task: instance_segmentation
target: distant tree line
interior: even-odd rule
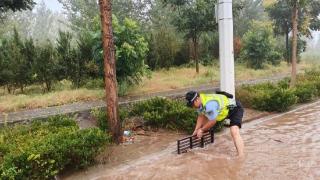
[[[46,42],[36,43],[32,38],[22,39],[16,29],[14,29],[12,35],[6,38],[2,38],[0,42],[0,86],[5,86],[9,93],[14,93],[15,89],[20,88],[22,93],[27,85],[36,84],[43,85],[43,91],[50,91],[54,82],[66,79],[71,81],[75,87],[80,87],[87,79],[103,78],[103,62],[100,29],[96,29],[96,31],[82,31],[77,39],[69,32],[60,31],[56,44],[48,40]],[[115,39],[117,63],[117,79],[120,83],[125,82],[131,84],[138,82],[147,71],[147,67],[144,63],[148,50],[148,43],[141,34],[140,29],[135,21],[126,18],[121,23],[114,15],[113,22]]]
[[[216,63],[219,56],[219,41],[217,25],[214,19],[214,6],[217,0],[186,0],[182,1],[172,0],[113,0],[113,24],[117,71],[117,79],[119,83],[136,84],[151,70],[183,65],[194,66],[199,73],[199,64],[207,65]],[[35,36],[31,38],[15,30],[10,34],[0,32],[0,85],[6,87],[11,93],[17,88],[23,90],[26,85],[37,83],[44,85],[44,90],[49,91],[55,81],[66,79],[71,80],[75,87],[79,87],[88,79],[103,77],[103,67],[100,16],[98,3],[94,1],[78,0],[57,0],[63,5],[64,13],[69,21],[68,25],[70,29],[60,31],[56,40],[40,41]],[[277,65],[283,60],[291,63],[291,41],[289,37],[292,30],[292,2],[288,0],[280,0],[270,4],[264,4],[262,0],[235,0],[233,4],[234,24],[234,48],[235,58],[237,62],[246,64],[249,68],[262,69],[266,63]],[[305,50],[306,46],[305,38],[312,38],[310,30],[320,30],[320,21],[318,17],[320,10],[320,0],[307,0],[298,6],[298,18],[297,53],[299,61],[299,54]],[[29,9],[33,7],[33,1],[25,0],[19,0],[27,4],[17,10]],[[24,16],[16,18],[32,22]],[[5,10],[2,8],[1,14],[5,15],[8,5]],[[20,20],[13,24],[19,26]],[[42,13],[51,14],[47,11]],[[15,17],[9,20],[14,21]]]

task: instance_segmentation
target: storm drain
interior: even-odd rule
[[[197,136],[196,135],[187,137],[179,140],[177,142],[177,150],[178,154],[184,153],[188,151],[190,149],[194,148],[199,147],[203,148],[206,144],[214,143],[214,132],[215,131],[211,130],[207,132],[201,137],[203,138],[197,138]]]

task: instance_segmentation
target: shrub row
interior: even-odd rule
[[[193,132],[195,124],[196,116],[195,111],[187,107],[182,101],[176,100],[170,100],[166,98],[157,97],[152,99],[134,104],[129,114],[131,116],[141,116],[145,120],[145,124],[152,127],[163,128],[174,130],[184,130],[188,132]]]
[[[274,84],[269,82],[255,85],[244,85],[240,88],[236,90],[236,94],[237,98],[241,101],[244,106],[260,110],[271,111],[275,111],[282,112],[287,110],[296,103],[300,103],[309,102],[319,97],[320,95],[320,70],[313,69],[305,72],[305,73],[297,76],[297,80],[295,88],[289,88],[290,79],[286,78]]]
[[[28,125],[18,125],[1,129],[0,134],[0,160],[1,164],[0,169],[0,175],[1,179],[52,179],[61,171],[66,168],[81,168],[85,167],[93,162],[96,155],[110,139],[104,132],[96,128],[80,130],[73,119],[65,116],[57,116],[51,118],[45,122],[35,121]]]
[[[196,116],[195,112],[191,109],[186,107],[181,101],[167,99],[165,98],[156,97],[149,100],[144,101],[133,104],[129,107],[124,108],[120,109],[120,119],[122,123],[125,123],[125,119],[128,117],[132,117],[137,116],[142,117],[144,121],[146,126],[149,126],[155,128],[165,128],[173,130],[184,130],[188,132],[192,132],[195,124],[195,120]],[[97,120],[99,128],[104,131],[108,131],[109,129],[107,122],[107,118],[106,113],[104,109],[95,109],[90,112]]]
[[[151,99],[133,104],[128,108],[124,109],[120,109],[120,118],[123,124],[127,117],[136,117],[134,116],[142,117],[144,121],[144,125],[154,128],[163,128],[173,130],[180,130],[185,131],[188,133],[192,133],[195,127],[196,122],[197,114],[193,109],[187,107],[183,101],[179,100],[174,100],[158,97],[156,97]],[[98,125],[103,131],[108,131],[106,112],[103,110],[96,109],[91,112],[93,116],[97,119]],[[223,128],[223,122],[216,123],[215,130],[218,131]]]
[[[97,125],[99,128],[101,130],[105,132],[110,132],[110,130],[107,119],[107,114],[105,110],[106,109],[104,109],[94,108],[96,109],[92,109],[90,113],[91,113],[91,115],[95,117],[97,121]],[[128,111],[125,109],[120,108],[119,113],[121,123],[123,123],[125,118],[128,116]]]

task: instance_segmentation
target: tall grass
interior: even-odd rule
[[[211,83],[219,79],[219,72],[217,66],[200,66],[200,70],[199,74],[196,73],[195,68],[189,67],[173,67],[168,70],[160,70],[153,72],[151,79],[144,78],[142,83],[134,88],[129,94],[138,94],[152,92],[156,92],[165,90],[169,90],[196,85],[205,84]]]
[[[315,64],[319,66],[320,64],[320,52],[316,51],[307,51],[309,52],[302,53],[302,60],[307,63],[311,64]]]
[[[23,94],[13,95],[8,95],[0,96],[0,112],[16,111],[22,109],[29,109],[45,107],[61,105],[75,102],[80,101],[86,101],[100,99],[104,97],[104,92],[105,91],[101,90],[76,89],[72,90],[65,90],[52,92],[44,94],[37,94],[27,95]]]
[[[207,66],[200,66],[200,70],[199,74],[196,73],[195,68],[191,67],[179,67],[171,68],[168,70],[161,70],[153,72],[152,76],[153,77],[149,79],[145,78],[142,83],[134,88],[129,93],[130,95],[161,91],[166,90],[170,90],[193,86],[210,84],[215,85],[219,85],[220,74],[219,65],[214,65]],[[247,80],[261,78],[266,78],[271,76],[284,75],[286,74],[289,75],[291,71],[291,66],[284,62],[283,62],[278,66],[266,65],[264,69],[260,69],[256,70],[247,68],[246,65],[237,63],[235,67],[235,75],[236,81]],[[301,72],[312,67],[313,65],[309,63],[301,62],[298,66],[298,70]]]

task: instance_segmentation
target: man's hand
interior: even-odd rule
[[[193,136],[197,135],[197,131],[200,129],[195,129],[193,133],[192,132],[192,136]]]
[[[200,127],[200,129],[198,129],[197,133],[197,137],[200,138],[203,136],[203,131]]]

